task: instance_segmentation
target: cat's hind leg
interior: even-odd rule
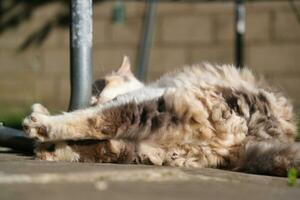
[[[80,162],[108,163],[126,163],[128,164],[136,162],[136,153],[135,148],[135,144],[127,141],[119,140],[67,140],[65,141],[55,141],[39,143],[35,150],[36,158],[41,160],[54,161]]]
[[[38,144],[35,150],[36,158],[41,160],[54,161],[82,162],[107,163],[136,164],[140,164],[163,165],[165,157],[165,151],[158,147],[147,142],[142,142],[123,140],[90,140],[71,140],[59,141],[43,142]]]

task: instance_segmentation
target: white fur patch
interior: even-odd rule
[[[72,150],[72,148],[67,145],[67,144],[63,142],[56,144],[56,149],[54,153],[55,155],[54,160],[57,161],[68,161],[75,162],[79,161],[80,157],[79,154],[78,154]]]
[[[147,158],[155,165],[162,165],[165,158],[165,152],[160,148],[151,146],[150,144],[145,143],[141,143],[139,146],[139,156],[143,159],[147,159]]]

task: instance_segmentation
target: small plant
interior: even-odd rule
[[[291,186],[295,186],[297,182],[297,169],[295,168],[290,168],[288,171],[288,185]]]

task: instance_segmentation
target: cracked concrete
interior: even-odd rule
[[[83,163],[50,162],[33,160],[32,157],[15,153],[3,148],[0,152],[0,199],[29,199],[33,200],[38,199],[62,199],[66,200],[70,199],[74,200],[79,199],[120,199],[124,200],[131,199],[176,199],[241,199],[299,199],[300,195],[300,183],[293,187],[287,186],[287,178],[253,175],[214,169],[184,169],[168,167],[162,167],[138,165],[126,165]]]

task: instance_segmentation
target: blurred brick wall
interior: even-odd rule
[[[69,100],[69,45],[67,29],[57,29],[52,32],[41,47],[31,47],[23,53],[17,53],[16,49],[33,30],[41,25],[47,18],[53,15],[59,6],[54,4],[38,10],[31,18],[16,29],[9,30],[0,35],[0,105],[10,108],[22,110],[34,102],[41,102],[53,110],[66,110]],[[150,66],[148,76],[149,81],[156,78],[164,71],[175,69],[184,65],[206,61],[214,63],[233,63],[234,39],[233,17],[234,8],[232,3],[160,3],[157,12],[157,21],[153,47],[151,51]],[[255,71],[263,74],[286,92],[294,101],[295,105],[300,105],[300,48],[300,26],[295,15],[286,1],[266,3],[247,3],[246,64]],[[99,77],[106,72],[116,68],[120,63],[124,54],[129,55],[133,64],[135,64],[138,44],[140,40],[144,8],[144,3],[139,3],[130,2],[125,4],[126,8],[126,21],[122,24],[113,24],[111,20],[112,3],[103,3],[95,4],[94,9],[94,76]]]

